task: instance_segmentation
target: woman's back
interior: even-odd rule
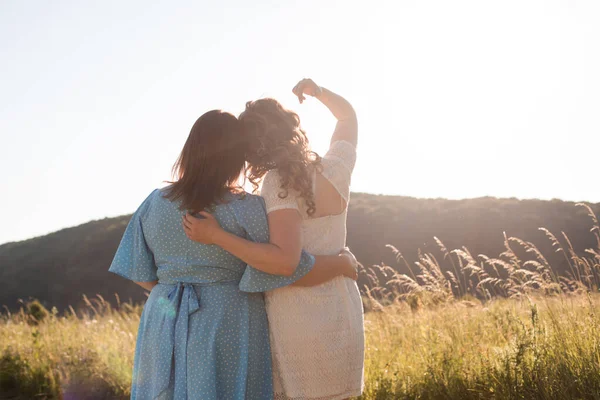
[[[179,210],[179,204],[166,199],[162,190],[154,190],[133,215],[109,270],[136,282],[158,282],[151,292],[145,305],[138,332],[131,399],[173,398],[178,399],[272,399],[271,363],[267,322],[262,293],[254,293],[287,285],[307,272],[313,266],[309,256],[303,252],[303,261],[293,277],[281,277],[266,274],[252,268],[220,248],[196,243],[188,239],[181,225],[181,218],[184,212]],[[263,201],[259,196],[246,195],[228,195],[224,202],[214,207],[214,214],[224,228],[239,236],[258,242],[268,242],[268,226]]]
[[[239,281],[246,266],[242,261],[217,246],[205,245],[189,240],[181,226],[181,219],[185,212],[180,210],[178,202],[172,202],[164,196],[165,190],[156,189],[148,198],[141,207],[140,224],[146,244],[152,253],[157,271],[158,280],[162,283],[188,282],[193,283],[211,282],[230,279]],[[226,196],[223,203],[214,206],[214,215],[225,229],[241,237],[248,238],[245,223],[251,215],[260,215],[263,211],[258,198],[250,194],[237,195],[231,194]]]
[[[308,215],[306,206],[302,196],[290,189],[288,196],[282,199],[279,195],[281,191],[281,180],[277,170],[269,171],[265,178],[261,194],[265,199],[268,212],[288,208],[296,208],[302,215],[303,249],[313,254],[324,255],[330,255],[337,254],[345,247],[346,237],[347,204],[349,200],[351,176],[356,160],[356,150],[353,145],[345,141],[337,141],[332,144],[329,150],[322,160],[321,168],[313,173],[313,187],[316,210],[314,216]]]
[[[283,287],[266,293],[266,303],[271,335],[271,344],[274,354],[274,381],[275,399],[341,399],[361,395],[363,376],[364,342],[362,301],[356,282],[344,277],[337,277],[321,285],[310,287]],[[268,212],[284,209],[297,209],[302,216],[302,247],[316,255],[329,255],[336,254],[345,247],[347,207],[350,190],[350,180],[356,157],[356,149],[350,142],[336,140],[323,158],[321,170],[313,175],[316,204],[316,217],[309,216],[304,202],[297,192],[289,190],[287,197],[281,198],[281,179],[276,169],[268,172],[261,193],[265,199]],[[327,206],[337,214],[325,215],[319,211],[319,178],[323,178],[335,192]]]

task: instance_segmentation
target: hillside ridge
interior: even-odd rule
[[[562,231],[569,236],[576,251],[583,251],[594,246],[594,239],[590,232],[591,222],[586,211],[571,201],[483,197],[472,199],[453,200],[441,199],[421,199],[411,197],[353,193],[349,209],[347,242],[361,263],[368,266],[383,263],[390,265],[404,273],[404,266],[396,264],[394,254],[384,246],[388,244],[395,245],[412,266],[419,250],[439,254],[439,248],[433,237],[439,238],[449,250],[466,246],[474,255],[481,254],[496,256],[503,251],[503,232],[534,243],[559,269],[566,268],[564,259],[555,253],[540,227],[545,227],[559,236]],[[116,292],[122,300],[143,301],[146,295],[131,283],[108,272],[108,268],[131,214],[121,216],[95,220],[30,239],[0,245],[0,304],[15,310],[19,305],[18,299],[37,298],[46,305],[64,309],[70,305],[79,306],[83,295],[93,296],[98,294],[112,301]],[[587,203],[599,215],[600,204]],[[361,286],[367,283],[359,280]]]

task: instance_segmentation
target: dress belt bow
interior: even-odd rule
[[[163,365],[167,368],[153,377],[156,381],[152,385],[151,399],[156,399],[174,384],[175,378],[185,389],[187,399],[187,351],[189,324],[189,317],[200,309],[200,299],[195,287],[229,284],[238,284],[236,280],[210,283],[187,283],[179,282],[172,288],[164,302],[165,313],[161,328],[157,352],[159,365]]]

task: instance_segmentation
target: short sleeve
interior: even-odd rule
[[[357,156],[356,147],[347,141],[342,140],[332,143],[328,151],[322,160],[323,169],[321,173],[335,188],[346,201],[349,200],[351,177],[356,161]]]
[[[314,257],[305,251],[302,251],[300,262],[292,276],[282,276],[269,274],[247,265],[239,285],[240,290],[246,292],[263,292],[290,285],[307,274],[313,268],[315,261]],[[256,195],[251,198],[244,201],[245,205],[244,208],[236,208],[235,213],[239,223],[245,230],[247,234],[247,239],[259,243],[269,243],[269,231],[264,200]]]
[[[154,256],[147,243],[144,235],[143,220],[149,209],[154,191],[141,205],[133,215],[125,231],[119,246],[109,269],[109,271],[131,280],[139,282],[148,282],[158,280],[157,275],[157,269],[154,260]]]
[[[287,190],[287,196],[281,197],[286,194],[286,190],[282,188],[281,182],[281,178],[277,170],[271,170],[266,175],[262,185],[261,194],[265,202],[267,214],[274,211],[282,209],[294,209],[299,210],[297,198],[297,193],[293,190]]]

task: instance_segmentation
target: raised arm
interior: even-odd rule
[[[301,104],[305,99],[305,95],[313,96],[323,103],[331,112],[338,121],[336,127],[332,136],[331,143],[341,140],[348,141],[356,147],[358,138],[358,127],[356,114],[351,104],[341,96],[325,88],[318,86],[315,82],[310,79],[303,79],[294,87],[292,91],[298,98]]]

